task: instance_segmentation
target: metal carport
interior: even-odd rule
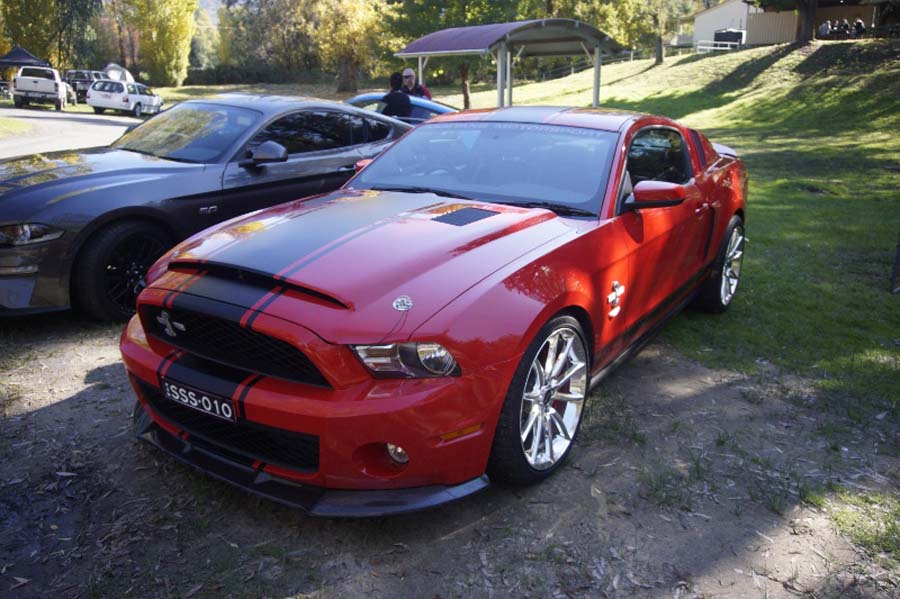
[[[434,32],[415,40],[394,55],[398,57],[418,59],[418,79],[423,82],[423,71],[429,59],[435,56],[491,55],[497,62],[497,80],[498,106],[512,105],[512,65],[515,58],[526,57],[586,55],[594,66],[593,107],[599,106],[600,74],[603,56],[617,55],[625,49],[603,32],[586,23],[570,19],[539,19],[523,21],[452,28]]]

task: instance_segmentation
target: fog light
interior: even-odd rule
[[[387,442],[386,447],[388,454],[393,460],[399,464],[404,464],[408,463],[409,459],[407,454],[405,450],[401,447]]]

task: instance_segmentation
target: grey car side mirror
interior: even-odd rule
[[[278,143],[270,140],[264,142],[254,149],[248,152],[251,155],[246,159],[239,162],[239,166],[246,168],[257,167],[267,163],[284,162],[288,160],[288,154],[286,148]]]

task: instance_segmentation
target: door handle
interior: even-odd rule
[[[710,207],[709,203],[703,203],[700,207],[696,208],[694,212],[695,214],[699,214],[709,209]]]
[[[352,165],[346,165],[341,167],[337,169],[337,172],[354,172],[355,170],[355,164],[350,164]]]

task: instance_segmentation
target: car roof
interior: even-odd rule
[[[285,111],[300,108],[336,108],[358,110],[344,104],[310,97],[296,96],[257,95],[238,93],[228,93],[215,96],[183,102],[185,104],[193,103],[216,104],[251,109],[269,116],[279,114]]]
[[[455,107],[423,97],[410,95],[410,100],[413,105],[429,109],[435,112],[442,113],[449,111],[458,111],[459,109]],[[367,92],[345,100],[346,103],[353,104],[378,101],[382,99],[387,92]]]
[[[643,113],[610,109],[543,106],[514,106],[502,108],[471,110],[461,112],[439,115],[428,122],[475,121],[516,122],[523,123],[560,125],[610,131],[614,132],[619,131],[634,121],[647,116]]]

